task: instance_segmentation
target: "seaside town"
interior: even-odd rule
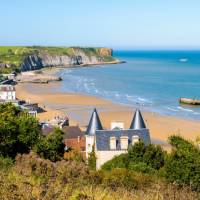
[[[199,24],[200,14],[200,1],[193,0],[187,1],[170,0],[166,1],[134,1],[130,0],[118,1],[96,1],[86,0],[68,1],[38,0],[30,1],[22,0],[10,1],[1,1],[0,62],[0,200],[200,200],[200,37],[200,28]]]
[[[56,128],[60,128],[63,132],[63,142],[65,146],[64,148],[65,152],[63,156],[69,158],[70,154],[70,151],[75,150],[81,153],[84,159],[88,159],[90,153],[94,150],[97,157],[96,164],[96,169],[100,169],[102,165],[116,156],[127,152],[128,148],[133,145],[139,141],[143,141],[145,145],[149,145],[151,142],[149,130],[146,126],[140,110],[136,110],[131,123],[129,129],[125,129],[123,122],[117,121],[112,121],[110,125],[110,129],[104,129],[96,109],[94,109],[88,124],[86,131],[82,131],[79,126],[70,126],[70,119],[66,116],[55,116],[51,119],[46,121],[39,121],[42,130],[42,134],[46,136],[52,132]],[[15,74],[8,74],[6,80],[2,81],[0,85],[0,103],[11,103],[23,110],[29,115],[37,119],[37,114],[46,111],[37,105],[39,104],[19,99],[16,98],[15,81]]]
[[[91,95],[72,92],[64,92],[61,88],[69,83],[64,72],[71,72],[70,67],[83,68],[87,65],[105,65],[105,57],[109,56],[108,66],[119,63],[122,67],[126,63],[112,57],[112,50],[103,48],[92,49],[72,48],[77,51],[75,56],[57,56],[57,50],[67,51],[71,48],[56,48],[56,55],[44,54],[43,46],[34,50],[43,53],[25,57],[20,67],[20,71],[16,71],[6,65],[9,73],[0,73],[0,123],[1,127],[0,160],[0,187],[5,188],[8,183],[16,186],[22,183],[17,177],[23,177],[38,193],[31,192],[26,194],[21,192],[27,185],[20,186],[14,193],[10,193],[10,189],[0,190],[0,194],[6,198],[11,194],[15,197],[19,191],[22,199],[29,199],[34,196],[38,198],[50,195],[48,199],[52,199],[54,195],[64,195],[54,189],[54,184],[58,184],[59,191],[63,191],[65,197],[71,193],[67,187],[79,187],[78,195],[85,195],[98,199],[100,195],[96,191],[96,186],[103,194],[108,196],[108,200],[112,199],[112,194],[119,196],[113,199],[121,199],[121,189],[124,193],[123,199],[133,199],[134,194],[144,197],[149,197],[152,193],[152,200],[158,194],[162,196],[175,194],[176,199],[197,199],[198,195],[200,177],[198,172],[199,168],[200,134],[200,124],[196,121],[170,116],[163,116],[157,113],[144,110],[144,104],[125,105]],[[181,106],[197,106],[198,102],[183,98],[176,102]],[[92,183],[92,194],[82,193],[84,183],[87,190]],[[96,55],[90,61],[89,53],[100,52],[101,60]],[[14,47],[23,51],[28,47]],[[40,191],[44,183],[49,187]],[[87,54],[79,56],[79,54],[87,50]],[[104,191],[104,187],[110,191],[107,195]],[[146,180],[153,188],[145,184]],[[11,176],[16,176],[14,183]],[[59,183],[60,172],[62,179]],[[179,171],[183,164],[183,171]],[[76,191],[72,190],[72,197]],[[187,188],[190,183],[192,188]],[[53,50],[48,47],[48,51]]]

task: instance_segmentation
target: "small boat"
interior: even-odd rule
[[[181,62],[187,62],[189,60],[186,58],[182,58],[178,60]]]
[[[200,105],[200,100],[196,99],[185,98],[181,98],[180,97],[179,102],[183,104],[196,105]]]

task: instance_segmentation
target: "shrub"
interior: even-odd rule
[[[160,146],[151,144],[150,145],[146,147],[145,152],[143,156],[143,162],[155,169],[157,170],[163,167],[164,165],[164,160],[165,154]]]
[[[0,156],[0,170],[8,170],[14,163],[13,159],[12,159],[8,157],[4,158],[5,157]]]
[[[137,183],[134,179],[134,176],[132,176],[132,173],[126,169],[120,169],[116,168],[110,171],[105,171],[103,179],[103,184],[113,189],[115,189],[119,187],[124,187],[128,189],[129,188],[137,188]]]
[[[143,161],[143,157],[145,153],[146,149],[145,144],[141,141],[135,144],[130,148],[129,147],[128,153],[129,161],[131,160],[135,162],[141,162]]]
[[[151,144],[147,146],[145,146],[143,142],[140,141],[130,148],[129,147],[128,153],[120,155],[115,157],[111,160],[105,163],[102,167],[102,169],[106,170],[110,170],[114,168],[125,168],[138,171],[139,170],[139,166],[142,167],[141,172],[150,173],[152,173],[158,170],[164,166],[164,161],[165,153],[161,148],[161,147],[154,145]]]
[[[128,162],[128,154],[122,154],[118,156],[116,156],[111,160],[105,163],[101,168],[101,169],[106,170],[110,170],[116,168],[127,168]]]
[[[170,155],[167,156],[165,167],[165,175],[168,180],[172,182],[174,181],[178,183],[180,185],[185,185],[185,184],[189,185],[194,189],[200,191],[200,151],[193,143],[186,140],[185,140],[179,136],[173,136],[169,138],[170,143],[174,148]]]
[[[128,168],[130,170],[131,170],[139,172],[151,174],[150,173],[152,174],[155,173],[155,170],[151,167],[145,163],[143,162],[135,162],[137,163],[133,162],[130,162]]]

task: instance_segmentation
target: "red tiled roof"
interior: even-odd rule
[[[86,142],[85,137],[78,137],[76,138],[66,139],[65,138],[64,143],[68,148],[71,147],[73,149],[75,149],[79,151],[85,151]]]

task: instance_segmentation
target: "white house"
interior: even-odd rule
[[[14,86],[10,85],[0,85],[0,100],[8,101],[12,101],[16,100],[16,92]]]
[[[142,140],[146,146],[147,145],[151,143],[150,138],[149,130],[147,129],[143,119],[140,111],[136,109],[130,128],[125,130],[120,128],[124,128],[123,127],[122,123],[114,123],[111,127],[115,129],[107,130],[103,130],[99,117],[97,113],[96,109],[95,109],[90,120],[86,133],[86,157],[87,159],[89,154],[92,150],[92,146],[94,146],[96,157],[96,169],[100,169],[103,164],[109,160],[111,160],[113,157],[127,152],[128,148],[133,145],[140,140]]]

